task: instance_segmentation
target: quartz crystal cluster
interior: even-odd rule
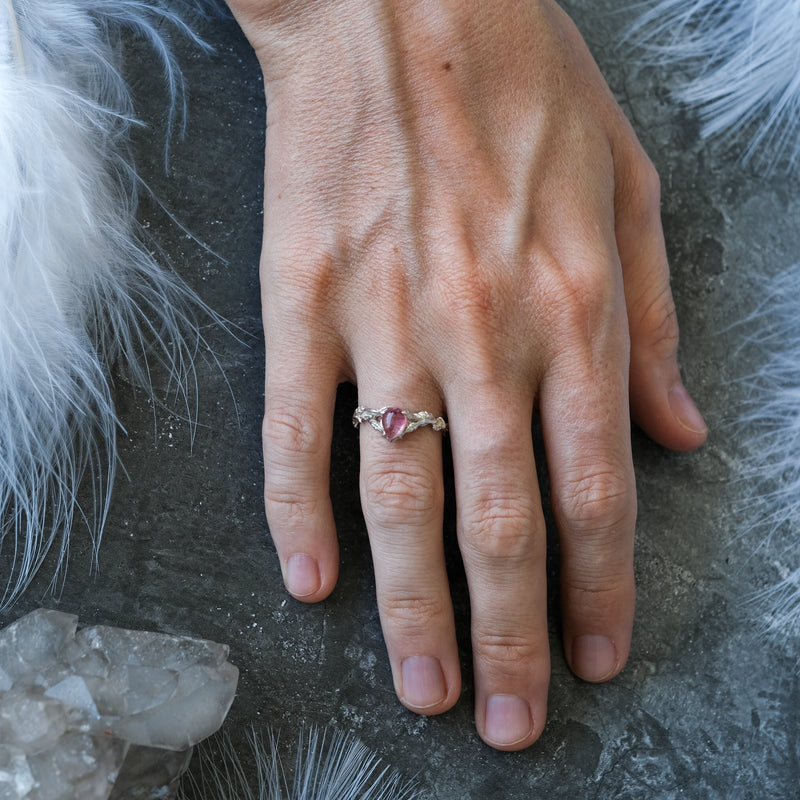
[[[219,728],[231,706],[239,671],[227,661],[228,647],[213,642],[100,626],[78,630],[76,616],[50,610],[37,610],[0,631],[0,800],[137,800],[173,797],[180,777],[189,762],[193,746]]]

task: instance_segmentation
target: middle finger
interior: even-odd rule
[[[476,725],[482,738],[497,749],[516,750],[528,746],[540,735],[544,724],[550,668],[546,608],[547,593],[545,567],[546,536],[535,467],[531,432],[533,400],[518,402],[527,393],[520,387],[483,386],[458,393],[459,400],[447,401],[451,412],[451,431],[458,512],[458,533],[470,594],[476,689],[475,710]]]

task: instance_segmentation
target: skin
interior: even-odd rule
[[[633,552],[636,500],[630,441],[630,415],[650,436],[671,449],[691,450],[705,441],[706,427],[681,382],[677,361],[678,331],[660,220],[659,180],[570,19],[548,0],[228,0],[263,67],[267,99],[265,220],[261,272],[266,351],[266,404],[263,430],[266,514],[290,594],[308,603],[325,599],[337,580],[338,550],[328,486],[334,398],[340,381],[357,383],[360,404],[430,411],[448,416],[455,475],[459,541],[470,590],[477,730],[487,744],[502,750],[520,750],[535,741],[544,727],[550,666],[546,613],[545,532],[530,432],[534,411],[541,413],[553,506],[562,546],[561,590],[565,654],[572,671],[589,682],[614,678],[628,659],[634,610]],[[398,698],[412,711],[434,715],[450,708],[460,695],[459,661],[442,544],[443,487],[441,435],[426,427],[393,444],[364,424],[360,427],[362,503],[373,554],[379,608]]]

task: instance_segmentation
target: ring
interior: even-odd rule
[[[367,422],[390,442],[396,441],[421,427],[429,425],[436,431],[447,432],[447,424],[443,417],[438,417],[428,411],[411,412],[395,407],[385,407],[378,409],[370,409],[359,405],[355,411],[352,418],[353,425],[357,428],[362,422]]]

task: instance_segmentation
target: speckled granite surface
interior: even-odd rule
[[[258,67],[233,23],[209,22],[202,31],[217,51],[210,56],[180,45],[191,95],[187,139],[173,145],[169,170],[165,174],[159,124],[139,136],[140,165],[158,198],[197,238],[187,236],[153,203],[144,203],[142,217],[177,269],[213,307],[240,328],[239,340],[209,330],[224,376],[212,361],[200,361],[200,416],[192,445],[189,425],[177,415],[149,407],[121,381],[116,392],[127,434],[121,441],[121,459],[129,477],[119,477],[100,555],[100,573],[91,578],[89,539],[78,530],[71,550],[69,579],[58,601],[40,580],[0,622],[5,624],[40,603],[79,615],[83,622],[191,635],[230,644],[230,660],[241,669],[239,695],[228,718],[235,739],[244,723],[269,724],[282,731],[282,746],[288,749],[298,726],[332,724],[353,732],[437,800],[500,798],[797,798],[800,781],[800,688],[797,667],[798,643],[766,641],[757,634],[763,611],[750,596],[775,578],[777,555],[764,548],[754,557],[756,538],[739,533],[736,479],[741,447],[729,423],[739,398],[733,381],[751,366],[737,349],[743,333],[728,326],[750,309],[752,266],[772,273],[800,258],[800,184],[797,177],[765,177],[740,166],[724,148],[699,142],[695,122],[668,99],[671,76],[644,69],[614,44],[627,18],[621,0],[577,0],[567,4],[662,176],[665,227],[682,330],[681,358],[687,381],[713,429],[707,447],[692,455],[669,454],[634,431],[634,452],[639,489],[637,620],[630,663],[618,679],[602,687],[581,683],[569,673],[559,647],[557,615],[552,614],[553,671],[548,728],[538,744],[523,753],[501,754],[483,745],[473,730],[467,594],[454,543],[454,507],[445,518],[465,680],[464,697],[453,711],[432,720],[412,715],[395,700],[379,625],[366,534],[358,502],[357,439],[348,420],[356,401],[353,389],[343,388],[337,410],[331,482],[343,556],[340,584],[328,601],[316,606],[301,605],[285,595],[262,513],[260,431],[263,374],[258,281],[264,108]],[[133,46],[128,66],[148,119],[163,103],[150,59]]]

